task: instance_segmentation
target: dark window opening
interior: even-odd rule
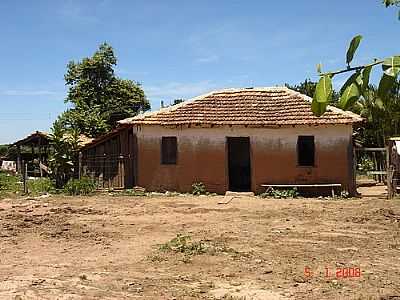
[[[161,163],[164,164],[176,164],[177,162],[177,138],[175,137],[162,137],[161,146]]]
[[[314,136],[299,136],[298,139],[297,143],[298,165],[301,166],[314,166],[315,162],[315,149]]]

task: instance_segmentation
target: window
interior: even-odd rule
[[[298,139],[297,143],[298,165],[301,166],[314,166],[315,160],[315,149],[314,136],[299,136]]]
[[[162,137],[161,144],[161,164],[176,164],[177,162],[177,138],[175,137]]]

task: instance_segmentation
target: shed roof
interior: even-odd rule
[[[328,106],[327,112],[320,117],[316,117],[311,110],[311,98],[307,96],[284,87],[261,87],[257,88],[227,89],[212,92],[194,98],[179,104],[158,111],[145,113],[119,121],[120,125],[156,125],[169,126],[190,124],[205,125],[243,125],[259,127],[274,127],[300,125],[352,124],[364,121],[359,115],[330,106]]]
[[[26,137],[20,140],[16,141],[13,145],[17,146],[34,145],[39,145],[39,142],[41,145],[45,145],[49,144],[50,138],[49,134],[45,132],[39,131],[35,131]],[[90,138],[83,134],[80,134],[78,142],[80,147],[82,147],[92,142],[93,138]],[[69,136],[67,134],[63,136],[65,137]]]

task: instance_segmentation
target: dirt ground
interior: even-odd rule
[[[56,196],[39,200],[19,199],[0,200],[0,299],[400,299],[400,199],[387,201],[380,197],[344,200],[298,199],[281,200],[252,197],[235,198],[227,204],[217,204],[227,199],[221,196],[132,197],[124,196],[98,195],[90,197],[66,197]],[[178,234],[190,236],[189,247],[167,247]]]

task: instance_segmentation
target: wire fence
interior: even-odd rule
[[[79,176],[86,176],[95,181],[99,189],[118,189],[132,187],[134,182],[134,158],[130,155],[122,156],[124,155],[117,155],[111,156],[87,156],[81,158]]]

